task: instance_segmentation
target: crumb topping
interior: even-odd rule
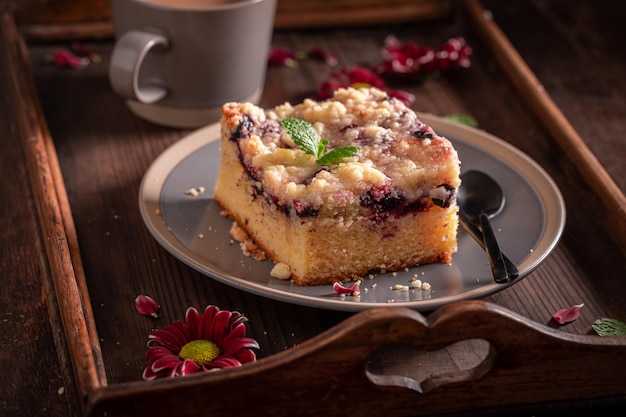
[[[308,99],[297,105],[286,103],[266,112],[250,103],[238,104],[232,103],[225,105],[225,113],[239,111],[240,115],[238,126],[231,126],[234,133],[231,138],[237,142],[242,162],[251,178],[258,182],[258,189],[279,206],[293,207],[299,216],[316,215],[322,210],[336,216],[343,209],[356,206],[371,211],[373,205],[387,211],[391,209],[420,209],[431,203],[448,207],[454,200],[458,186],[459,161],[452,144],[418,119],[415,113],[399,100],[388,97],[383,91],[373,88],[357,89],[338,89],[332,99],[320,102]],[[289,117],[299,118],[310,122],[322,137],[330,141],[328,149],[344,146],[359,146],[361,151],[331,166],[317,166],[314,157],[299,149],[277,121]],[[450,179],[450,162],[457,175]]]

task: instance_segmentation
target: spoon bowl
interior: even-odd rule
[[[457,202],[459,206],[459,214],[462,223],[470,233],[483,247],[487,253],[494,280],[498,283],[507,283],[509,279],[518,277],[518,271],[514,264],[505,256],[501,252],[491,225],[488,220],[501,212],[505,203],[504,192],[495,180],[483,172],[472,170],[461,174],[462,183],[457,195]]]
[[[462,184],[458,191],[457,197],[457,201],[460,208],[471,220],[475,222],[479,221],[480,213],[485,213],[490,218],[492,218],[501,212],[505,203],[505,197],[502,189],[496,181],[488,175],[479,171],[472,170],[461,174]]]

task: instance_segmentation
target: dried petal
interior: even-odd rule
[[[560,324],[563,324],[571,322],[575,320],[579,317],[581,307],[585,304],[580,304],[578,305],[574,305],[570,307],[559,310],[552,316],[555,321]]]
[[[345,286],[338,282],[333,283],[333,288],[337,294],[342,294],[359,295],[360,293],[360,285],[361,281],[359,280],[349,286]]]
[[[298,66],[297,55],[295,52],[286,48],[278,47],[271,47],[268,54],[268,62],[270,65],[281,66],[285,66],[289,67],[294,68]]]
[[[303,58],[308,59],[317,59],[322,61],[330,66],[337,66],[338,62],[337,58],[331,54],[327,51],[320,47],[311,47],[304,50],[302,54]]]
[[[101,62],[102,59],[101,56],[91,49],[87,47],[77,40],[72,43],[72,49],[77,55],[81,57],[85,57],[91,60],[92,62],[97,63]]]
[[[413,103],[415,99],[414,95],[408,92],[401,90],[387,90],[388,96],[396,98],[400,100],[407,106],[408,106]]]
[[[400,42],[395,36],[389,36],[385,40],[382,52],[383,61],[373,69],[380,75],[409,76],[421,76],[455,67],[468,68],[471,63],[469,57],[472,53],[472,48],[467,45],[464,38],[460,37],[451,38],[442,46],[438,49],[419,45],[412,41]]]
[[[76,69],[83,69],[88,66],[89,62],[88,58],[78,56],[66,49],[60,49],[53,54],[52,57],[48,58],[54,65],[60,67],[64,67]]]
[[[148,296],[144,295],[138,295],[135,300],[135,305],[138,312],[143,315],[150,316],[154,318],[158,318],[158,312],[159,306],[157,302],[153,299]]]
[[[335,90],[348,87],[359,88],[363,88],[374,87],[384,91],[392,97],[398,98],[408,106],[414,101],[415,97],[411,94],[405,91],[389,89],[385,84],[384,80],[378,75],[372,71],[366,68],[358,66],[352,67],[339,69],[332,72],[327,80],[321,84],[317,91],[317,99],[322,100],[327,99],[332,97]]]

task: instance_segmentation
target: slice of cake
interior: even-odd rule
[[[299,105],[284,104],[270,110],[264,110],[250,103],[229,103],[224,105],[221,123],[221,163],[215,190],[215,199],[224,210],[275,263],[298,285],[320,285],[361,277],[370,272],[389,272],[427,263],[450,262],[457,247],[457,216],[456,193],[460,184],[458,156],[451,143],[419,120],[414,112],[399,101],[374,88],[354,89],[338,89],[332,99],[319,102],[307,99]],[[328,142],[326,153],[343,146],[358,147],[358,152],[328,164],[318,164],[315,156],[305,153],[281,125],[281,121],[289,118],[307,121]]]

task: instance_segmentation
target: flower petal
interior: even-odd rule
[[[245,324],[240,324],[230,331],[222,340],[219,344],[220,350],[224,353],[229,350],[231,345],[238,343],[240,339],[245,337],[246,331]]]
[[[220,345],[220,349],[222,354],[227,355],[233,354],[240,350],[252,348],[259,348],[258,342],[251,338],[241,337],[234,339],[230,340],[226,343]]]
[[[402,76],[417,75],[423,75],[456,67],[466,68],[471,65],[470,58],[473,49],[467,45],[464,38],[460,37],[449,38],[439,49],[419,45],[413,41],[401,42],[396,38],[391,36],[385,39],[382,55],[383,61],[374,68],[376,72],[383,75],[398,75]]]
[[[575,320],[579,317],[581,307],[585,304],[580,304],[578,305],[574,305],[570,307],[559,310],[555,313],[554,312],[553,318],[557,323],[561,324],[565,324],[571,322]]]
[[[203,366],[207,369],[216,368],[225,368],[241,366],[242,364],[238,360],[231,356],[221,356]]]
[[[341,294],[349,294],[351,295],[355,293],[359,293],[360,291],[360,285],[361,281],[357,279],[357,281],[349,286],[345,286],[343,285],[339,282],[334,282],[333,284],[333,288],[336,293]]]
[[[182,360],[178,356],[172,355],[157,359],[156,361],[152,363],[151,368],[154,372],[158,372],[162,370],[169,369],[177,366]]]
[[[144,295],[140,295],[135,298],[135,306],[138,312],[143,315],[150,316],[154,318],[158,318],[158,314],[159,306],[157,302],[149,296]]]
[[[66,67],[76,69],[82,69],[86,68],[89,64],[89,59],[84,57],[80,57],[76,55],[70,51],[66,49],[62,49],[55,52],[52,57],[51,60],[53,64],[59,67]]]
[[[201,366],[192,360],[184,360],[177,370],[180,376],[184,376],[186,375],[195,373],[201,370]]]
[[[161,345],[168,348],[173,352],[177,353],[180,349],[186,342],[186,341],[179,332],[177,332],[174,326],[168,326],[164,328],[152,332],[149,336],[148,346],[151,347],[157,345]]]
[[[287,66],[293,68],[298,66],[297,58],[297,54],[293,51],[289,49],[281,47],[270,47],[268,54],[268,62],[270,65]]]
[[[72,50],[79,56],[89,58],[92,62],[97,63],[101,62],[101,58],[100,55],[80,42],[78,41],[73,41],[71,45]]]
[[[407,104],[411,104],[415,97],[410,93],[398,90],[392,90],[387,87],[384,81],[377,73],[385,74],[390,71],[391,65],[396,65],[397,60],[386,62],[381,64],[373,70],[360,66],[356,66],[340,69],[331,73],[326,81],[321,84],[317,91],[317,100],[323,100],[332,97],[335,90],[344,87],[352,87],[356,88],[365,87],[374,87],[386,92],[391,96],[400,99]],[[406,65],[409,65],[409,60],[406,60]],[[410,60],[411,64],[414,61]]]
[[[228,331],[228,325],[232,315],[231,311],[224,310],[220,310],[216,315],[213,321],[213,327],[211,336],[210,340],[219,345],[220,345],[223,338]]]
[[[169,349],[165,347],[161,346],[152,346],[154,347],[150,347],[146,353],[146,360],[150,363],[151,363],[162,357],[170,355],[173,355],[172,351]]]
[[[320,47],[316,46],[316,47],[307,48],[302,54],[307,58],[312,58],[320,60],[330,66],[335,66],[339,63],[336,57],[324,49]]]
[[[211,305],[206,308],[201,317],[200,327],[198,331],[198,338],[204,340],[208,340],[212,341],[212,335],[214,323],[214,318],[216,314],[221,310],[215,306]]]
[[[208,306],[202,314],[198,314],[196,309],[190,308],[186,311],[185,322],[178,321],[160,330],[155,330],[149,335],[148,350],[145,355],[149,365],[143,372],[142,377],[147,380],[164,377],[183,376],[202,371],[208,371],[237,366],[256,360],[256,354],[249,348],[259,348],[259,344],[254,339],[246,337],[246,324],[247,318],[240,313],[222,310],[215,306]],[[220,355],[215,360],[204,365],[200,365],[192,359],[184,359],[178,356],[183,346],[197,340],[205,340],[214,343],[219,347]]]
[[[175,377],[179,375],[178,370],[181,365],[182,367],[182,363],[181,361],[178,365],[168,370],[166,374],[165,375],[169,378],[171,378]]]
[[[256,355],[254,351],[247,349],[243,350],[241,350],[237,352],[234,356],[239,362],[243,364],[246,363],[250,363],[256,361]]]
[[[188,333],[188,340],[195,340],[200,338],[197,330],[201,321],[200,315],[196,309],[190,306],[185,313],[185,326]]]
[[[408,106],[412,104],[415,100],[415,95],[412,94],[408,92],[401,90],[388,90],[387,92],[391,98],[392,97],[396,98],[400,100],[404,103],[404,104]]]
[[[189,330],[187,325],[180,321],[176,321],[173,325],[169,326],[171,332],[177,335],[183,344],[184,344],[194,339]]]
[[[142,378],[145,380],[149,380],[147,381],[153,380],[163,375],[162,374],[161,372],[155,372],[151,369],[150,365],[149,367],[145,368],[142,374]]]
[[[233,311],[233,316],[231,319],[231,329],[240,324],[248,321],[247,317],[240,313],[236,311]]]

